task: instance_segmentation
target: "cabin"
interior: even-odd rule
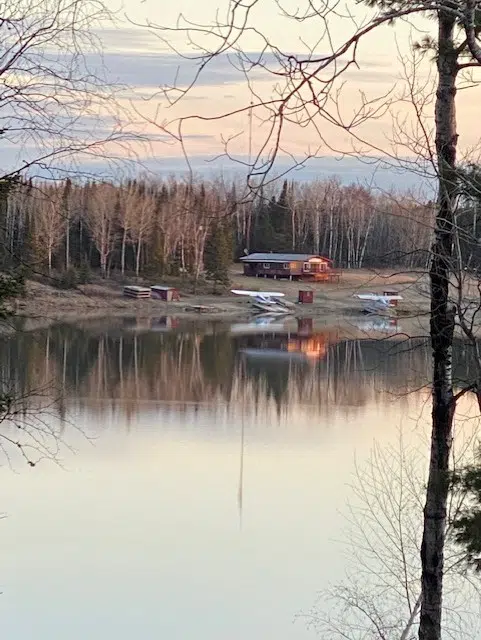
[[[304,280],[331,281],[339,278],[339,273],[333,269],[333,263],[329,258],[318,255],[312,254],[278,253],[254,253],[240,258],[244,269],[244,275],[248,276],[263,277],[272,277],[276,279],[285,278],[292,280]]]

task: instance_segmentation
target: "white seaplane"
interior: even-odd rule
[[[396,292],[385,291],[381,294],[376,293],[354,294],[354,297],[358,298],[363,304],[363,312],[368,314],[387,315],[394,315],[398,304],[403,298]]]
[[[251,300],[251,304],[257,312],[273,315],[285,315],[292,314],[294,305],[287,301],[282,300],[286,294],[279,292],[249,291],[245,290],[230,290],[233,294],[241,296],[248,296]]]

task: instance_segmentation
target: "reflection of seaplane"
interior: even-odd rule
[[[231,334],[247,334],[251,333],[255,334],[265,332],[263,331],[271,332],[282,331],[284,328],[284,322],[286,321],[279,317],[279,314],[258,314],[251,322],[243,323],[236,323],[231,325],[230,330]]]
[[[354,322],[352,324],[357,328],[364,332],[369,333],[375,332],[378,333],[393,334],[401,332],[401,327],[398,323],[398,319],[386,317],[388,318],[379,317],[372,317],[368,319]]]
[[[397,292],[386,291],[381,294],[374,293],[358,294],[354,294],[354,297],[358,298],[363,304],[363,312],[369,314],[392,315],[394,314],[399,301],[403,299]]]
[[[252,291],[240,290],[231,290],[235,295],[246,296],[251,299],[251,304],[256,310],[256,311],[274,315],[285,315],[293,313],[292,304],[281,299],[285,297],[285,293],[275,292]]]

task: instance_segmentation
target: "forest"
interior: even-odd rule
[[[251,251],[283,251],[320,254],[331,258],[337,268],[388,267],[427,268],[435,211],[432,201],[420,202],[411,194],[380,193],[357,184],[344,185],[336,176],[305,183],[288,181],[255,191],[249,198],[242,194],[242,181],[227,183],[222,179],[187,181],[172,177],[165,180],[132,180],[124,183],[94,182],[75,183],[69,179],[56,183],[28,182],[10,187],[1,207],[0,266],[5,270],[28,264],[30,272],[42,274],[85,274],[93,270],[108,278],[114,273],[142,277],[187,274],[197,280],[202,274],[222,282],[227,280],[227,269],[233,260]],[[473,265],[480,257],[477,249],[479,192],[475,189],[464,193],[458,216],[459,236],[464,263]]]

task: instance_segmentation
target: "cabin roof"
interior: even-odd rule
[[[279,253],[254,253],[241,257],[240,260],[244,262],[280,262],[303,261],[307,261],[314,258],[321,259],[325,261],[332,262],[329,258],[315,254]]]

